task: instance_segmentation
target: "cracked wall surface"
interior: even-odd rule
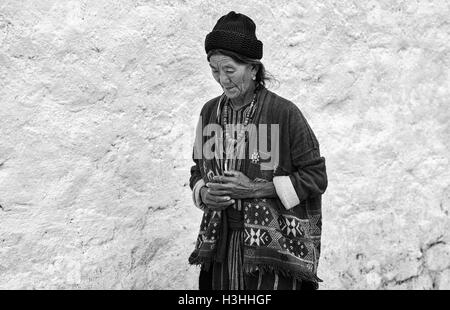
[[[188,182],[195,126],[202,104],[221,93],[209,71],[204,50],[204,39],[219,17],[233,10],[249,15],[257,23],[257,37],[264,42],[263,62],[279,82],[270,88],[299,106],[316,134],[327,162],[329,186],[323,198],[323,239],[319,275],[324,289],[450,289],[450,207],[449,130],[450,5],[448,1],[276,1],[143,1],[21,1],[1,0],[0,8],[0,289],[196,289],[198,269],[188,266],[187,258],[193,248],[202,213],[193,206]]]

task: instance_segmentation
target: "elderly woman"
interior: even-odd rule
[[[267,89],[265,85],[267,78],[264,66],[261,62],[263,45],[255,36],[255,23],[245,15],[231,12],[219,19],[212,31],[206,36],[205,49],[213,77],[223,89],[223,94],[207,102],[201,111],[193,154],[194,165],[191,169],[190,185],[195,205],[204,212],[195,248],[189,259],[190,264],[200,265],[199,289],[278,290],[317,289],[320,281],[317,275],[321,235],[321,196],[328,185],[324,158],[320,156],[319,144],[315,135],[297,106]]]

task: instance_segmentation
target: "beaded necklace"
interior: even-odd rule
[[[256,109],[256,102],[257,104],[256,95],[256,89],[253,98],[250,104],[250,106],[245,115],[244,122],[243,126],[240,126],[238,134],[236,139],[231,137],[229,125],[233,125],[228,123],[228,115],[230,100],[227,100],[224,106],[223,121],[225,128],[225,138],[226,144],[225,157],[228,159],[233,152],[237,144],[239,144],[245,135],[246,129],[253,117]],[[228,170],[228,160],[225,160],[225,170]]]

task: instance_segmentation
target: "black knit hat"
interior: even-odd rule
[[[250,58],[257,59],[261,59],[263,54],[263,43],[257,39],[255,33],[256,25],[250,18],[245,15],[232,11],[221,17],[217,22],[212,31],[206,36],[205,43],[205,47],[206,53],[213,49],[222,49],[232,51]]]

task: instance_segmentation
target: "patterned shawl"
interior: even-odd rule
[[[255,270],[268,271],[275,271],[297,279],[318,282],[323,282],[317,276],[317,270],[320,253],[321,227],[322,223],[321,210],[321,195],[314,195],[300,200],[300,204],[287,210],[278,198],[250,199],[242,199],[240,203],[244,210],[244,272],[250,272]],[[325,169],[323,156],[304,161],[301,156],[314,148],[318,153],[319,144],[311,129],[298,108],[291,102],[262,87],[257,96],[257,108],[252,123],[260,124],[279,124],[279,151],[275,159],[269,161],[277,163],[270,169],[261,169],[269,160],[256,163],[249,158],[244,159],[242,171],[252,180],[271,182],[274,176],[285,176],[296,172],[301,174],[302,168]],[[205,208],[195,248],[189,259],[189,263],[208,268],[213,261],[223,261],[226,254],[226,238],[228,234],[226,212],[212,211]],[[202,128],[208,124],[219,123],[222,100],[223,96],[214,98],[205,104],[201,112]],[[212,180],[212,176],[223,173],[215,160],[203,157],[195,162],[200,169],[200,176],[206,183]],[[200,139],[198,135],[194,147],[194,152],[201,150],[208,137],[203,135]],[[249,155],[261,150],[255,148],[249,150]],[[269,133],[268,146],[272,139]]]

